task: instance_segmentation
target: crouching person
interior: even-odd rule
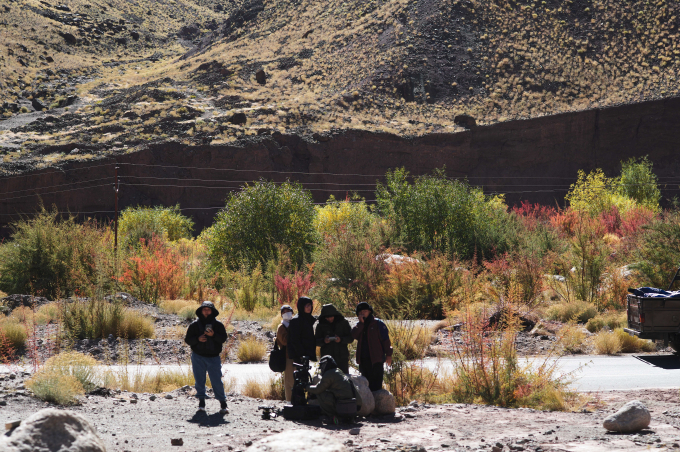
[[[359,392],[351,380],[337,365],[334,359],[331,356],[327,355],[321,358],[319,365],[321,379],[317,385],[312,385],[307,388],[309,393],[317,396],[321,410],[337,424],[340,418],[353,418],[362,405],[362,401]],[[346,410],[347,406],[352,404],[351,400],[355,400],[356,411],[352,405],[350,410]]]
[[[221,362],[220,355],[223,343],[227,341],[227,334],[224,325],[216,319],[219,312],[210,301],[204,301],[196,311],[197,319],[189,325],[184,341],[192,348],[191,362],[195,381],[196,396],[199,400],[199,411],[205,411],[205,404],[206,392],[205,388],[206,380],[206,372],[210,379],[215,397],[221,404],[220,414],[228,414],[227,404],[222,379]]]

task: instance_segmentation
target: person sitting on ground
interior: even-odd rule
[[[321,378],[318,384],[307,386],[308,393],[316,395],[321,409],[325,414],[338,423],[337,414],[337,401],[346,400],[356,399],[357,412],[363,404],[358,390],[348,375],[338,368],[336,362],[332,357],[327,355],[321,358],[319,364],[319,372]]]
[[[293,308],[289,305],[283,305],[280,309],[282,321],[278,327],[276,335],[276,340],[280,348],[284,348],[287,347],[288,341],[288,329],[293,316]],[[287,402],[290,402],[292,397],[292,390],[294,383],[294,371],[293,360],[286,353],[286,367],[284,373],[284,378],[285,398]]]
[[[316,344],[320,349],[320,356],[330,355],[334,359],[337,365],[344,373],[349,375],[349,355],[348,344],[350,344],[355,340],[352,336],[351,327],[349,323],[339,311],[335,308],[333,304],[326,304],[322,307],[315,333]]]
[[[389,336],[389,332],[385,323],[373,316],[373,309],[367,302],[361,302],[356,306],[356,311],[359,322],[352,330],[352,337],[358,341],[356,353],[356,360],[359,365],[359,372],[369,381],[369,387],[372,392],[382,389],[384,368],[383,367],[384,362],[391,366],[393,350]]]
[[[287,354],[295,363],[301,363],[304,356],[308,357],[312,361],[316,361],[316,344],[314,336],[314,325],[317,319],[312,315],[313,305],[313,301],[307,297],[299,297],[297,304],[298,314],[291,319],[288,329]]]
[[[215,397],[221,404],[220,414],[228,414],[226,397],[222,380],[222,365],[220,356],[222,348],[228,337],[224,325],[215,318],[220,314],[213,304],[205,300],[196,311],[197,319],[189,325],[184,341],[192,348],[191,360],[193,373],[195,381],[196,396],[199,400],[199,411],[205,411],[205,405],[206,391],[205,386],[207,373],[211,382]]]

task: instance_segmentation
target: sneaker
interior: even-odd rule
[[[198,411],[206,412],[205,407],[206,405],[205,400],[206,399],[202,398],[200,399],[199,400],[199,404]]]
[[[221,410],[218,412],[223,415],[229,414],[229,412],[227,408],[227,402],[225,401],[220,401]]]

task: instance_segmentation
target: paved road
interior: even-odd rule
[[[573,381],[572,388],[581,391],[628,390],[648,388],[680,388],[680,358],[670,355],[626,355],[624,356],[572,356],[559,359],[558,366],[561,373],[568,373]],[[274,375],[269,369],[267,364],[227,364],[222,367],[226,377],[233,378],[239,387],[249,379],[257,379],[261,381],[266,381]],[[167,366],[146,365],[128,367],[128,372],[157,372],[160,368],[171,369],[176,369],[180,366]],[[424,362],[430,368],[438,367],[441,372],[453,369],[450,361],[444,361],[438,362],[432,358]],[[0,366],[0,372],[11,370],[6,366]],[[111,370],[120,371],[120,367],[112,366]],[[183,370],[188,371],[188,366],[182,366]]]

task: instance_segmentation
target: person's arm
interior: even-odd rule
[[[329,389],[332,383],[330,375],[322,377],[320,382],[316,385],[312,385],[307,388],[309,393],[317,395]]]
[[[213,326],[214,329],[214,333],[212,337],[213,341],[217,344],[225,343],[228,337],[226,329],[222,323],[216,321]]]
[[[363,329],[365,325],[363,322],[358,322],[352,329],[351,334],[353,338],[354,339],[359,340],[363,331]]]
[[[280,346],[282,346],[286,347],[288,343],[288,330],[285,326],[284,324],[280,324],[277,330],[276,336]]]
[[[382,347],[384,352],[386,356],[386,361],[388,365],[391,365],[392,361],[393,350],[389,336],[389,331],[386,325],[382,322],[380,322],[379,327],[380,338]]]
[[[188,328],[185,337],[185,343],[191,346],[197,345],[199,342],[199,336],[200,336],[198,327],[197,323],[191,323]]]
[[[315,339],[316,345],[317,347],[321,347],[326,344],[325,339],[326,335],[324,330],[326,329],[321,327],[321,323],[316,327],[315,334]]]
[[[340,337],[341,339],[341,343],[346,345],[351,344],[354,340],[354,338],[352,334],[352,330],[350,326],[348,321],[344,318],[343,321],[341,329],[340,328],[341,333]]]

